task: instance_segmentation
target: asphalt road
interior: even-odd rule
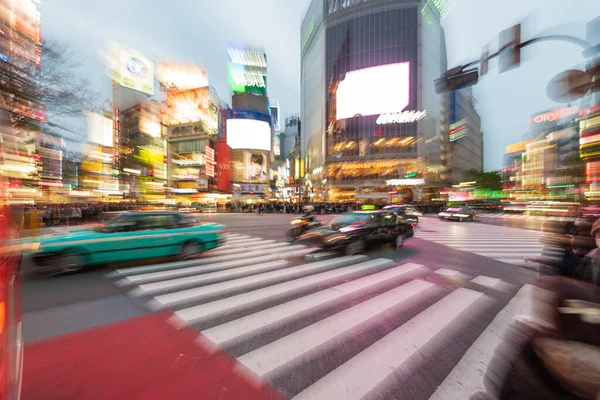
[[[333,254],[319,255],[286,243],[285,232],[293,215],[215,214],[201,216],[205,220],[223,223],[230,228],[231,239],[224,248],[183,265],[163,263],[153,266],[104,266],[73,275],[41,279],[28,273],[23,288],[25,341],[29,342],[129,318],[162,309],[169,309],[208,338],[221,346],[248,368],[271,384],[285,396],[311,399],[334,398],[344,389],[350,398],[464,399],[482,388],[483,367],[500,341],[502,332],[516,314],[528,312],[531,300],[531,286],[537,275],[521,266],[523,257],[539,254],[538,232],[529,221],[505,221],[447,222],[428,217],[421,221],[414,237],[400,251],[386,244],[368,250],[367,255],[351,258]],[[510,224],[520,224],[529,229],[514,229]],[[319,216],[326,223],[332,216]]]

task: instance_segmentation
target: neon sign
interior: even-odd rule
[[[564,108],[558,109],[542,114],[536,116],[529,121],[530,124],[537,123],[554,122],[567,117],[577,114],[579,112],[577,107],[571,107],[569,108]]]
[[[413,186],[425,184],[425,180],[421,178],[417,179],[397,179],[387,180],[386,183],[387,186]]]
[[[376,123],[380,125],[384,124],[403,123],[410,123],[415,122],[422,119],[427,115],[427,111],[404,111],[399,113],[383,114],[380,115],[377,120]]]

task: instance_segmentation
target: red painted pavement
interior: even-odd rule
[[[284,400],[282,395],[244,367],[228,354],[168,312],[161,312],[32,343],[25,346],[24,361],[23,400],[66,400],[81,399],[90,400],[109,399],[130,400],[199,399],[203,400],[222,399],[237,399],[252,400],[257,399]]]

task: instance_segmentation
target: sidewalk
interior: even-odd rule
[[[208,400],[217,399],[261,399],[284,400],[282,395],[192,328],[186,325],[169,311],[156,313],[25,345],[23,384],[23,398],[30,400],[74,400],[125,399],[129,400],[198,399]]]

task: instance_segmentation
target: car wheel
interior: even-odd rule
[[[460,222],[463,222],[464,220],[465,219],[461,217],[457,220]]]
[[[53,275],[67,273],[74,273],[80,271],[85,265],[83,258],[80,254],[74,253],[66,253],[56,258],[56,267],[48,271],[48,275]]]
[[[359,240],[360,241],[355,241],[347,245],[345,249],[345,253],[350,256],[358,254],[363,253],[365,247],[364,242]]]
[[[400,249],[403,247],[404,241],[404,236],[405,235],[401,234],[397,236],[395,241],[396,249]]]
[[[194,242],[188,242],[183,245],[181,249],[180,255],[180,259],[183,260],[189,260],[194,258],[198,256],[202,252],[201,247],[198,243]]]

